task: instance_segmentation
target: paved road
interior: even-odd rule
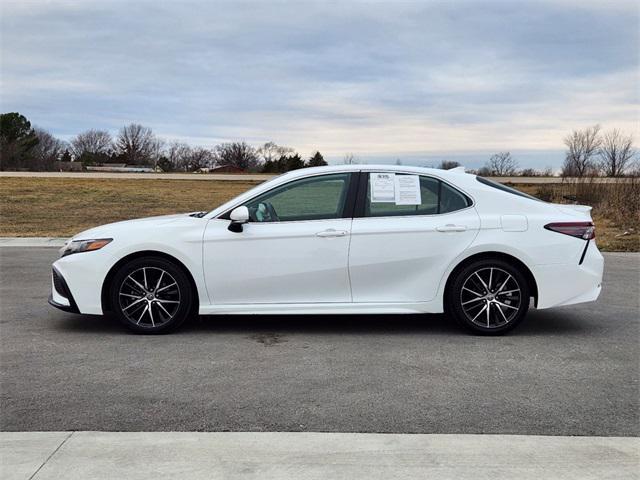
[[[640,372],[639,315],[640,255],[607,254],[604,294],[597,303],[536,312],[513,334],[500,339],[465,335],[442,316],[209,317],[193,322],[177,334],[165,336],[137,336],[125,332],[113,320],[68,314],[48,307],[49,265],[56,255],[56,249],[0,247],[2,267],[0,281],[1,323],[0,430],[213,431],[305,431],[533,434],[627,436],[640,434]]]
[[[85,179],[92,178],[105,179],[109,178],[126,179],[169,179],[192,180],[264,181],[276,175],[269,174],[206,174],[184,173],[139,173],[95,172],[16,172],[4,171],[0,173],[0,177],[24,177],[47,178],[81,178]],[[563,179],[559,177],[489,177],[490,179],[503,183],[532,184],[562,183]],[[594,183],[610,183],[631,182],[632,178],[616,178],[598,177],[587,180]],[[573,182],[578,179],[565,179]]]
[[[189,180],[256,181],[263,181],[273,177],[275,175],[267,174],[206,174],[184,173],[144,173],[90,172],[14,172],[4,171],[0,173],[0,177],[22,177],[45,178],[61,178],[102,179],[140,179]]]

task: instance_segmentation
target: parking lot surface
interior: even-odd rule
[[[640,435],[640,343],[640,255],[607,253],[604,291],[597,303],[530,312],[529,318],[513,334],[498,338],[470,336],[442,316],[377,316],[205,317],[191,322],[174,335],[142,336],[130,334],[111,318],[67,314],[47,306],[50,264],[56,257],[57,249],[0,247],[0,400],[0,429],[7,431],[85,430],[118,431],[297,431],[635,436]]]

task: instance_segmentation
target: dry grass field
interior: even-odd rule
[[[93,226],[126,219],[190,211],[209,210],[260,182],[256,180],[217,181],[111,178],[107,179],[2,177],[0,181],[0,236],[42,236],[67,237]],[[593,215],[597,228],[597,241],[603,251],[640,251],[640,186],[639,182],[623,183],[591,183],[587,181],[558,184],[510,184],[547,201],[569,203],[573,201],[594,206]]]
[[[193,211],[209,210],[238,194],[260,183],[256,181],[216,181],[204,182],[196,180],[152,180],[53,178],[34,178],[16,177],[12,178],[0,178],[0,202],[1,211],[0,236],[43,236],[68,237],[90,227],[121,220],[150,216]]]
[[[621,182],[603,183],[593,179],[573,179],[562,183],[548,184],[508,184],[511,186],[543,200],[558,203],[574,203],[593,206],[592,217],[596,226],[596,238],[599,248],[604,251],[619,251],[636,252],[640,251],[640,183],[639,179],[625,179]]]

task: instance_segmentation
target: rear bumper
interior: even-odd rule
[[[562,264],[536,265],[532,268],[538,287],[538,297],[537,308],[541,309],[559,306],[595,301],[599,296],[601,291],[604,266],[604,259],[593,240],[591,240],[581,264],[576,263]]]
[[[80,313],[80,312],[66,281],[60,272],[54,267],[52,268],[51,285],[51,292],[48,299],[49,304],[61,310],[73,313]]]

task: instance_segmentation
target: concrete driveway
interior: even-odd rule
[[[440,480],[530,480],[551,479],[576,480],[637,479],[639,439],[624,437],[565,437],[559,436],[378,434],[364,433],[179,432],[0,432],[0,475],[3,480],[116,480],[172,480],[178,478],[193,480],[318,480],[335,479],[364,480],[409,480],[434,478]]]
[[[164,336],[135,336],[108,318],[70,315],[47,306],[50,264],[56,257],[56,249],[2,247],[1,254],[0,295],[1,398],[0,429],[5,431],[88,430],[117,431],[277,431],[449,433],[633,436],[640,434],[639,410],[640,334],[640,256],[632,254],[606,254],[606,275],[603,294],[597,303],[532,312],[527,321],[508,337],[488,338],[467,335],[442,316],[209,317],[194,321],[176,334]]]

